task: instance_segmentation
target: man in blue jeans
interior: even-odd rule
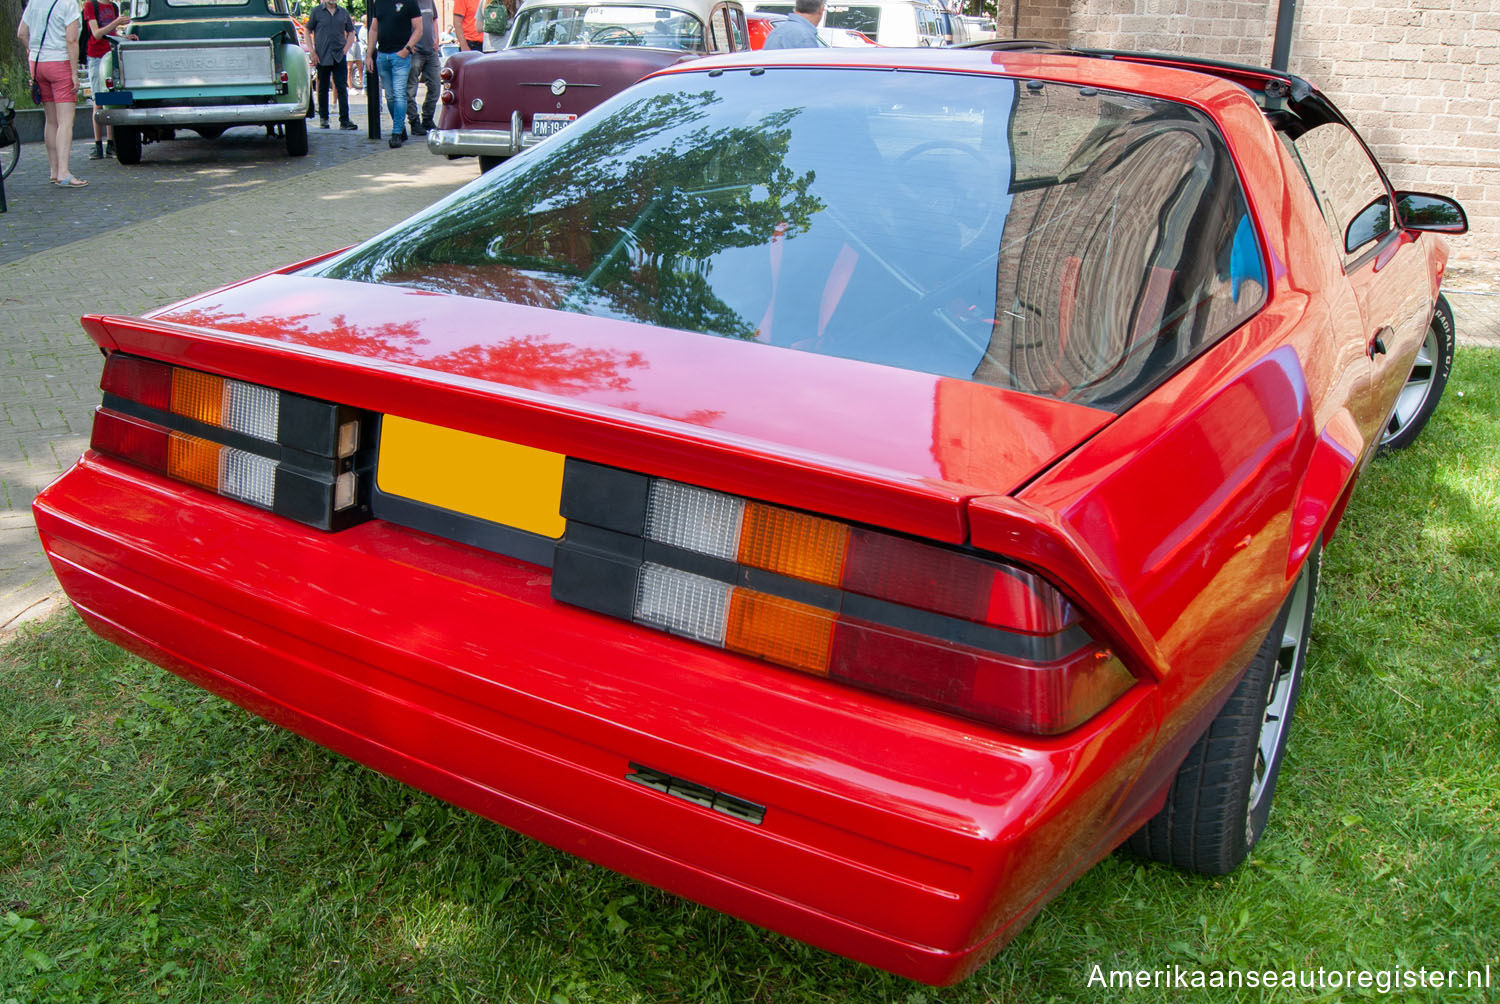
[[[411,56],[422,33],[422,18],[416,0],[371,0],[367,36],[372,41],[366,63],[367,68],[377,73],[381,86],[385,92],[392,121],[389,147],[400,147],[405,139],[407,87]]]

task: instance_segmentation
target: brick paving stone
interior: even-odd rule
[[[0,529],[0,629],[50,610],[57,587],[39,547],[29,508],[32,498],[86,448],[100,369],[100,353],[77,323],[83,312],[135,314],[371,236],[442,197],[478,175],[473,159],[449,161],[431,156],[419,142],[394,150],[336,130],[322,135],[358,140],[357,154],[330,166],[290,175],[259,158],[202,163],[195,157],[154,170],[149,181],[170,191],[152,196],[149,215],[104,215],[105,231],[8,257],[13,214],[0,215],[0,232],[7,246],[0,250]],[[79,162],[98,168],[88,191],[96,193],[106,170],[127,171],[112,162]],[[41,192],[55,201],[78,193]],[[204,176],[214,178],[204,195]]]
[[[236,127],[210,142],[185,129],[178,134],[184,138],[145,146],[141,164],[125,167],[112,160],[88,161],[92,139],[75,141],[70,150],[70,169],[90,182],[89,187],[67,192],[48,184],[46,155],[40,143],[26,143],[14,174],[5,180],[9,212],[0,216],[0,264],[98,234],[101,226],[110,229],[158,218],[168,213],[257,188],[279,189],[290,205],[310,204],[316,193],[302,188],[302,178],[387,148],[385,142],[366,139],[364,102],[352,102],[352,116],[361,129],[357,132],[310,130],[308,155],[299,159],[285,156],[283,139],[267,139],[263,127]],[[74,276],[37,277],[38,290],[66,291]]]

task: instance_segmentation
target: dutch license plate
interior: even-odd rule
[[[382,418],[376,479],[381,492],[555,539],[561,537],[566,524],[559,512],[565,455],[388,415]]]
[[[549,137],[560,131],[569,123],[577,119],[577,115],[573,114],[547,113],[538,113],[533,116],[532,125],[533,136],[538,139]]]

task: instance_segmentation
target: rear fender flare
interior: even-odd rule
[[[1322,538],[1325,542],[1336,529],[1352,491],[1363,448],[1363,442],[1353,416],[1346,409],[1340,409],[1326,425],[1315,441],[1295,498],[1287,564],[1287,578],[1292,579]]]

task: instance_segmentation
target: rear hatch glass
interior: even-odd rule
[[[309,270],[317,275],[414,287],[644,323],[948,376],[1120,411],[1254,312],[1265,299],[1263,259],[1230,156],[1209,118],[1176,102],[1076,86],[967,74],[804,67],[673,74],[643,82],[540,146],[385,234]]]

